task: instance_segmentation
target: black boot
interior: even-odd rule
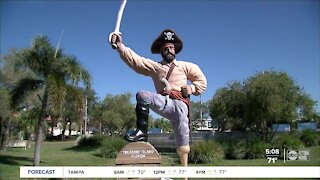
[[[124,139],[131,142],[142,141],[143,141],[147,142],[148,138],[148,125],[149,109],[149,105],[147,104],[137,103],[136,108],[136,115],[137,119],[136,124],[137,128],[134,132],[128,133],[125,135]]]

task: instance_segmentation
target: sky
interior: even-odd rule
[[[128,0],[124,11],[120,29],[124,44],[140,55],[161,62],[161,56],[150,52],[152,41],[166,28],[174,29],[179,37],[183,40],[184,46],[181,52],[177,56],[177,60],[190,61],[200,66],[208,81],[208,88],[202,95],[202,101],[206,102],[213,97],[217,89],[225,87],[228,82],[236,80],[243,81],[258,72],[271,70],[285,72],[316,101],[320,101],[320,1],[316,0]],[[11,48],[29,48],[33,38],[37,35],[44,35],[48,36],[53,46],[57,46],[61,36],[60,47],[66,55],[75,55],[84,68],[88,70],[92,77],[92,85],[98,97],[102,99],[108,94],[120,94],[129,92],[133,95],[140,90],[155,91],[151,78],[137,74],[126,65],[120,58],[116,50],[112,49],[108,41],[109,34],[114,31],[117,14],[121,3],[120,0],[12,0],[1,0],[0,48],[2,57],[9,53]],[[200,101],[200,96],[192,96],[191,100],[196,102]],[[316,109],[320,111],[319,104]]]

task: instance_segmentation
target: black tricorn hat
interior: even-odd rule
[[[177,55],[180,51],[181,51],[183,46],[183,42],[182,41],[172,29],[165,29],[165,30],[161,32],[157,39],[156,38],[152,44],[151,48],[151,52],[154,54],[161,53],[161,46],[165,43],[173,43],[175,47],[175,51]]]

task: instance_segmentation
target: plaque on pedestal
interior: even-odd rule
[[[161,161],[161,157],[157,151],[150,143],[146,142],[134,142],[127,144],[118,154],[115,161],[115,164],[119,166],[132,165],[136,166],[141,165],[145,165],[150,166],[155,165],[160,165]]]
[[[118,154],[115,161],[115,165],[118,166],[157,166],[161,164],[161,158],[158,152],[150,143],[146,142],[134,142],[127,144]],[[128,179],[133,180],[142,179],[137,177],[135,178],[120,178],[117,180],[126,180]],[[159,180],[161,178],[143,178],[143,180],[155,180],[155,179]]]

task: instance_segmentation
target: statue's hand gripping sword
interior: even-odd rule
[[[122,2],[118,12],[115,28],[114,32],[111,32],[109,36],[109,41],[112,46],[113,49],[117,49],[118,47],[116,43],[116,36],[112,36],[115,34],[121,34],[120,31],[120,26],[121,22],[124,9],[126,5],[127,0],[122,0]]]

